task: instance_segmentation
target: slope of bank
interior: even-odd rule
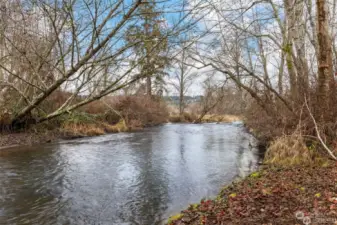
[[[0,133],[0,148],[4,148],[17,145],[29,145],[53,142],[62,139],[71,139],[85,137],[96,136],[111,133],[126,132],[130,132],[142,130],[145,127],[159,125],[168,122],[178,123],[183,122],[190,123],[198,115],[184,114],[184,120],[176,120],[176,118],[182,118],[175,115],[169,117],[167,115],[156,113],[157,114],[148,115],[144,118],[133,116],[133,119],[126,121],[122,119],[117,115],[113,120],[105,115],[104,117],[85,113],[78,113],[73,115],[70,117],[62,118],[63,121],[57,121],[53,123],[47,123],[33,126],[27,129],[16,132],[10,132]],[[200,123],[218,122],[216,123],[227,123],[241,120],[241,117],[230,115],[206,115],[204,120]]]
[[[264,168],[259,171],[240,181],[232,184],[222,189],[216,199],[203,200],[198,204],[193,204],[187,209],[169,219],[168,224],[172,225],[193,224],[274,224],[315,224],[319,223],[326,224],[337,224],[337,171],[336,162],[329,161],[322,165],[305,167],[301,166],[285,168]]]
[[[72,139],[76,138],[96,136],[105,134],[109,133],[113,133],[131,131],[141,129],[141,127],[128,127],[122,119],[118,124],[111,125],[106,122],[94,121],[89,122],[91,123],[77,123],[69,122],[62,125],[49,128],[43,125],[41,126],[34,126],[28,129],[15,132],[0,133],[0,148],[4,149],[4,148],[12,146],[23,145],[30,145],[37,144],[54,142],[63,139]]]
[[[122,132],[139,130],[147,126],[152,126],[164,123],[168,120],[169,114],[167,110],[166,103],[160,99],[152,98],[147,98],[143,96],[123,96],[121,97],[111,98],[91,103],[77,110],[62,115],[53,119],[42,122],[34,125],[30,124],[26,124],[20,129],[16,129],[10,126],[3,126],[9,122],[1,121],[5,124],[0,124],[0,147],[15,145],[30,145],[40,143],[52,142],[61,139],[69,139],[83,137],[102,135],[108,133]],[[35,120],[33,116],[30,120]]]

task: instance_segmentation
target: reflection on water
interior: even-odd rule
[[[208,196],[214,196],[224,184],[228,183],[238,175],[244,175],[254,168],[257,160],[256,151],[253,147],[256,143],[253,137],[246,132],[241,124],[205,124],[201,125],[187,124],[168,124],[163,126],[150,128],[138,133],[123,133],[63,142],[53,144],[28,147],[0,157],[0,224],[110,224],[140,224],[144,225],[159,224],[171,214],[179,211],[190,203],[197,202],[202,198]]]

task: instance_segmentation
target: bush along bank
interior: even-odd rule
[[[26,127],[20,130],[10,130],[0,133],[0,147],[15,145],[30,145],[40,143],[51,142],[60,139],[68,139],[91,136],[95,136],[109,133],[135,131],[143,129],[144,127],[158,125],[164,123],[168,120],[168,114],[165,103],[160,99],[153,98],[151,99],[144,96],[119,96],[109,98],[94,102],[80,109],[63,115],[54,119]]]
[[[242,121],[244,117],[234,115],[226,114],[217,115],[213,114],[209,114],[205,115],[199,120],[198,120],[200,115],[191,113],[184,112],[182,115],[176,114],[171,114],[168,119],[169,122],[176,123],[229,123],[233,122]]]

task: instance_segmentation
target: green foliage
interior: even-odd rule
[[[308,146],[308,150],[313,151],[317,150],[316,149],[316,145],[317,144],[313,143],[312,144]]]
[[[288,43],[289,44],[284,45],[283,50],[288,56],[291,56],[292,52],[291,54],[292,50],[292,44]],[[287,67],[288,69],[292,69],[293,67],[292,61],[291,60],[287,60]]]
[[[292,45],[288,43],[289,44],[284,45],[283,50],[284,52],[290,54],[292,49]]]
[[[251,178],[256,178],[260,177],[260,173],[258,172],[254,172],[251,174],[250,175]]]
[[[288,60],[287,62],[287,66],[289,70],[290,69],[293,67],[292,62]]]
[[[154,0],[150,0],[145,2],[139,7],[138,12],[138,18],[141,22],[136,25],[132,25],[129,27],[125,37],[126,40],[129,44],[134,45],[133,50],[136,55],[136,59],[130,63],[140,66],[141,76],[146,77],[155,77],[155,85],[163,86],[164,79],[162,77],[167,74],[164,72],[165,66],[169,64],[169,59],[165,55],[168,48],[168,42],[167,38],[165,34],[165,30],[162,26],[163,20],[160,19],[160,13],[156,12],[156,4]]]
[[[61,119],[69,123],[82,124],[91,123],[95,123],[96,121],[96,119],[94,115],[92,115],[82,112],[73,112],[73,113],[66,115],[64,115]]]
[[[228,196],[231,198],[234,198],[238,195],[236,193],[232,193]]]
[[[181,219],[183,216],[184,215],[180,213],[178,214],[177,214],[173,216],[171,216],[168,220],[168,224],[170,224],[177,220]]]

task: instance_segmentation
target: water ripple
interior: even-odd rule
[[[143,132],[114,134],[97,137],[60,142],[55,144],[27,147],[27,151],[0,156],[0,224],[125,224],[134,224],[149,225],[162,223],[164,218],[184,208],[190,203],[198,201],[203,197],[215,195],[222,185],[231,181],[235,176],[249,172],[254,166],[258,160],[254,150],[250,149],[249,145],[254,144],[255,139],[245,132],[241,124],[205,124],[201,125],[187,124],[169,124],[164,126],[149,128]]]

